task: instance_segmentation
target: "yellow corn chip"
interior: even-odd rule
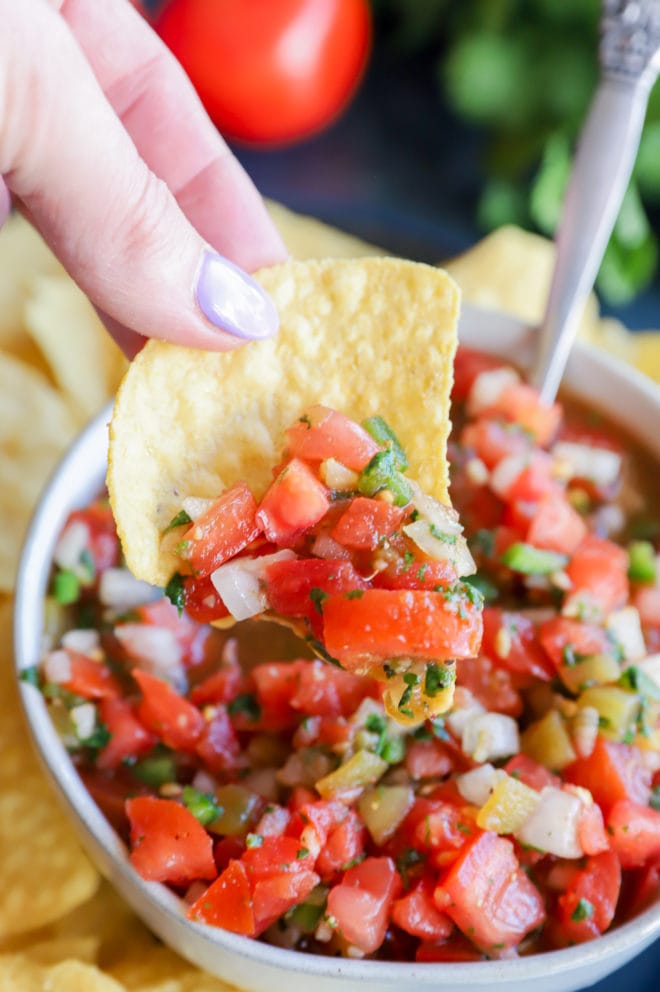
[[[5,938],[45,926],[90,898],[98,885],[98,874],[83,853],[73,832],[34,756],[23,721],[13,671],[11,640],[11,610],[6,603],[0,611],[0,779],[0,937]],[[0,979],[0,990],[6,988]]]
[[[50,966],[43,965],[33,960],[26,954],[0,955],[0,989],[4,992],[125,992],[125,988],[108,975],[105,975],[94,966],[74,960],[66,960]]]
[[[410,461],[410,476],[437,499],[448,503],[446,445],[459,296],[457,288],[445,272],[430,266],[392,259],[363,259],[354,261],[293,262],[262,272],[259,278],[279,308],[282,329],[275,339],[249,344],[234,352],[211,354],[151,341],[133,362],[119,390],[112,424],[108,483],[115,516],[129,566],[139,577],[162,586],[176,569],[176,557],[161,549],[161,534],[187,494],[211,498],[236,481],[245,480],[258,497],[267,486],[282,443],[282,432],[309,405],[320,401],[358,420],[377,413],[385,417],[401,441]]]

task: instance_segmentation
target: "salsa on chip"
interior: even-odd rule
[[[261,274],[278,307],[282,326],[278,337],[228,354],[210,355],[151,342],[135,361],[120,389],[112,424],[108,484],[127,563],[137,577],[165,585],[176,602],[203,621],[243,620],[261,614],[293,625],[321,657],[350,671],[384,679],[387,710],[400,721],[418,722],[445,710],[452,701],[455,659],[476,656],[481,638],[481,594],[460,579],[474,571],[457,516],[448,505],[446,452],[449,395],[456,342],[458,290],[444,273],[432,267],[390,259],[290,263]]]

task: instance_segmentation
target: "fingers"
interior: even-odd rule
[[[277,319],[271,302],[248,276],[213,252],[188,221],[167,186],[150,171],[107,100],[81,50],[61,17],[41,0],[0,0],[3,29],[0,33],[0,171],[10,192],[20,199],[50,245],[96,306],[124,327],[141,334],[214,350],[233,348],[245,337],[267,337],[276,331]]]
[[[252,182],[228,148],[209,119],[184,71],[162,42],[126,0],[67,0],[60,6],[62,14],[80,44],[104,92],[151,170],[166,182],[195,228],[219,251],[249,271],[285,259],[285,248]]]

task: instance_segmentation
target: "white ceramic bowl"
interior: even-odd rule
[[[236,985],[257,992],[290,992],[294,987],[322,992],[411,992],[423,989],[439,992],[530,992],[568,992],[589,986],[625,964],[660,936],[660,903],[593,942],[567,949],[509,961],[445,964],[392,963],[320,957],[284,950],[186,920],[176,897],[163,885],[143,881],[130,867],[124,846],[87,793],[54,729],[41,694],[28,683],[19,682],[26,715],[44,767],[58,791],[91,858],[142,919],[169,945],[198,965]],[[15,614],[16,670],[38,663],[43,629],[43,606],[54,545],[69,511],[90,501],[103,486],[107,451],[107,422],[111,412],[107,408],[80,436],[61,463],[42,498],[26,540],[17,583]],[[564,379],[569,390],[622,425],[649,449],[660,464],[660,390],[640,375],[606,355],[577,344]],[[506,356],[523,365],[531,353],[533,334],[509,317],[466,307],[460,322],[461,342]]]

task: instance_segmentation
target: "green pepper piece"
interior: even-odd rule
[[[203,826],[207,826],[218,818],[223,811],[212,794],[202,792],[189,785],[183,786],[182,796],[184,804],[188,809]]]
[[[400,442],[394,432],[386,421],[380,416],[376,415],[363,421],[363,426],[372,437],[380,444],[386,448],[389,448],[394,453],[396,467],[401,471],[406,471],[409,466],[408,458]]]
[[[131,773],[142,782],[155,789],[167,783],[176,782],[176,767],[173,754],[165,753],[149,755],[131,766]]]
[[[412,488],[406,479],[398,470],[396,464],[396,456],[392,449],[387,449],[376,454],[362,471],[358,480],[358,489],[361,494],[368,496],[373,496],[382,489],[387,489],[393,494],[395,506],[404,506],[409,503],[413,495]]]
[[[556,552],[540,549],[522,542],[518,542],[511,545],[501,556],[501,562],[512,570],[525,574],[534,575],[546,575],[561,570],[568,562],[568,556]]]
[[[633,581],[645,583],[650,583],[656,580],[655,547],[648,541],[635,541],[630,544],[628,548],[629,561],[628,572],[628,577]]]
[[[57,572],[54,577],[53,581],[52,592],[54,599],[61,605],[68,605],[77,601],[80,594],[80,582],[76,575],[70,570],[65,569]]]

